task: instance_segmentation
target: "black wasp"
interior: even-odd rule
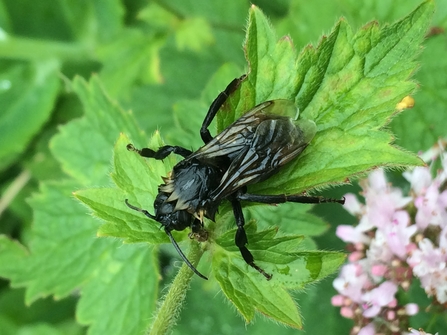
[[[203,217],[213,220],[220,204],[224,200],[228,200],[232,206],[237,227],[235,242],[245,262],[265,276],[269,281],[272,276],[255,264],[253,256],[246,246],[248,242],[244,227],[245,222],[240,201],[274,204],[287,202],[308,203],[316,203],[335,202],[343,204],[345,200],[339,200],[299,195],[259,195],[246,193],[247,186],[264,180],[277,173],[279,168],[295,158],[306,148],[316,132],[315,122],[305,120],[297,120],[297,110],[292,101],[286,100],[275,100],[263,102],[249,111],[216,136],[212,137],[208,128],[218,111],[230,94],[236,90],[246,76],[234,80],[218,96],[211,105],[200,129],[200,134],[205,145],[195,152],[179,146],[164,146],[155,151],[149,148],[137,149],[131,144],[127,145],[128,150],[134,151],[144,157],[162,160],[173,152],[185,158],[173,167],[173,171],[168,176],[163,178],[164,183],[158,187],[158,194],[154,202],[155,216],[146,210],[133,206],[126,201],[127,206],[143,213],[148,217],[159,222],[182,258],[195,274],[202,278],[208,279],[194,267],[183,253],[171,234],[172,230],[181,231],[191,226],[192,235],[203,236]],[[292,110],[295,115],[285,117],[286,112]]]

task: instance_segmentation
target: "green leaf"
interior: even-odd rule
[[[212,77],[203,89],[200,100],[181,100],[177,102],[174,107],[174,119],[176,127],[174,132],[168,132],[168,136],[164,133],[167,142],[180,145],[193,150],[203,145],[203,142],[197,134],[203,122],[203,118],[210,105],[216,97],[216,92],[219,92],[224,87],[234,78],[240,74],[242,70],[238,67],[231,63],[227,63],[222,66]],[[213,122],[209,128],[212,134],[216,133],[216,122]]]
[[[244,20],[246,11],[249,6],[250,2],[245,0],[239,1],[213,2],[206,1],[200,2],[193,0],[186,0],[179,2],[172,0],[166,0],[162,5],[175,14],[178,18],[193,17],[201,16],[207,19],[207,21],[212,23],[216,26],[222,28],[221,25],[226,25],[226,29],[234,29],[235,24],[239,28],[240,22]],[[175,6],[175,12],[173,9]]]
[[[138,14],[138,18],[143,21],[151,27],[155,28],[158,31],[167,31],[174,28],[177,23],[178,23],[178,19],[175,14],[162,6],[154,2],[152,2],[143,8]]]
[[[131,113],[124,111],[106,95],[98,78],[94,76],[88,84],[82,79],[76,76],[72,84],[72,88],[78,95],[84,107],[85,117],[74,121],[61,128],[60,133],[51,140],[51,148],[54,155],[60,162],[66,173],[84,184],[105,185],[108,181],[108,175],[113,146],[120,133],[124,132],[132,136],[133,140],[140,144],[145,143],[145,134],[138,127]]]
[[[446,116],[445,109],[447,93],[447,88],[444,73],[447,73],[447,59],[438,55],[445,53],[444,39],[442,35],[433,36],[426,40],[424,45],[425,49],[421,56],[421,60],[424,65],[417,73],[416,77],[420,82],[424,89],[415,93],[415,106],[410,110],[392,122],[392,129],[397,135],[397,143],[412,151],[427,150],[441,137],[447,137],[447,131],[445,125]]]
[[[27,286],[26,301],[30,303],[38,298],[53,295],[59,299],[65,297],[77,289],[81,294],[77,314],[80,324],[90,325],[91,334],[134,334],[145,330],[155,307],[159,277],[153,249],[144,244],[123,246],[121,241],[94,237],[100,222],[86,216],[86,209],[73,201],[72,192],[83,185],[100,184],[102,180],[106,180],[112,157],[112,146],[121,132],[132,134],[134,139],[142,141],[144,135],[136,126],[135,122],[129,113],[124,112],[106,96],[97,78],[93,78],[89,84],[77,77],[72,86],[80,98],[85,108],[85,116],[64,126],[59,134],[53,138],[51,145],[53,154],[60,160],[64,168],[73,178],[69,181],[54,183],[46,182],[41,185],[40,193],[32,198],[31,205],[34,209],[34,221],[28,254],[20,254],[20,248],[11,243],[7,243],[7,251],[1,253],[0,257],[4,257],[7,265],[0,267],[1,274],[11,279],[12,286],[17,287]],[[113,309],[113,318],[103,318],[110,313]],[[124,199],[120,199],[126,211],[131,211],[123,204]],[[0,263],[5,264],[2,258]]]
[[[12,279],[14,286],[22,286],[26,284],[28,288],[26,297],[28,304],[37,298],[53,293],[58,297],[64,297],[88,276],[89,268],[96,265],[95,259],[103,252],[104,242],[107,246],[108,241],[102,241],[91,239],[91,235],[95,232],[97,224],[85,219],[84,212],[80,206],[73,208],[72,201],[68,195],[75,185],[71,184],[42,187],[42,194],[33,198],[32,203],[33,207],[39,205],[39,210],[35,212],[35,224],[34,228],[35,236],[31,243],[31,256],[25,257],[22,262],[9,263],[15,272],[7,275]],[[81,257],[90,248],[91,259]],[[60,275],[50,270],[56,267],[66,275]],[[68,230],[63,228],[72,224],[77,228]],[[47,222],[53,223],[52,227],[46,226]],[[77,272],[77,276],[72,275]]]
[[[288,15],[281,18],[279,22],[275,24],[278,32],[282,34],[289,34],[299,49],[311,42],[317,42],[323,32],[329,31],[336,17],[345,17],[352,27],[357,29],[373,18],[375,20],[379,22],[392,22],[397,20],[408,14],[410,8],[414,8],[421,4],[421,0],[395,0],[391,2],[384,0],[364,0],[360,2],[356,0],[329,1],[323,0],[314,0],[311,5],[304,5],[299,2],[290,2]],[[443,6],[438,3],[438,9]]]
[[[85,220],[85,210],[80,206],[72,206],[73,202],[68,195],[75,186],[72,184],[44,186],[41,194],[32,199],[33,208],[39,208],[35,212],[34,238],[31,243],[29,255],[13,262],[13,258],[7,259],[10,268],[7,273],[14,287],[27,286],[26,301],[30,303],[39,297],[44,297],[51,294],[58,298],[65,297],[76,289],[81,290],[82,294],[78,309],[78,317],[82,324],[93,324],[93,328],[99,328],[98,333],[112,333],[111,329],[121,329],[124,325],[129,334],[134,333],[146,325],[146,320],[155,306],[155,297],[157,290],[156,270],[147,259],[155,257],[150,250],[136,246],[128,248],[120,248],[120,242],[108,239],[92,239],[98,224],[91,220]],[[121,306],[115,309],[113,320],[103,318],[112,305]],[[141,317],[140,322],[127,324],[134,313]],[[140,281],[145,282],[148,286],[138,284]],[[132,300],[136,295],[139,300]],[[130,307],[132,313],[127,312]]]
[[[10,278],[15,276],[16,270],[16,265],[28,256],[28,252],[23,246],[18,243],[11,240],[7,237],[3,235],[0,235],[0,275]]]
[[[112,188],[94,188],[75,192],[75,196],[89,207],[94,210],[95,215],[106,222],[99,227],[98,235],[124,238],[126,243],[137,242],[147,242],[156,244],[170,242],[164,231],[160,229],[160,224],[143,216],[139,213],[126,206],[124,200],[128,198],[130,203],[138,207],[152,206],[156,195],[156,188],[152,188],[161,180],[160,176],[167,174],[166,167],[162,162],[155,162],[149,166],[146,160],[140,156],[127,150],[126,146],[130,141],[123,133],[115,145],[114,162],[115,171],[112,175],[113,180],[122,189]],[[157,132],[152,138],[152,147],[161,146],[161,140]]]
[[[253,192],[294,193],[344,181],[377,166],[395,167],[422,164],[418,158],[391,145],[392,135],[383,129],[396,112],[396,104],[415,89],[415,84],[408,78],[417,66],[413,60],[418,51],[432,12],[432,2],[427,2],[396,24],[379,28],[377,24],[369,24],[354,34],[345,21],[341,20],[328,37],[324,37],[317,48],[307,47],[297,56],[290,39],[284,38],[278,41],[266,18],[256,7],[251,7],[245,49],[250,68],[247,78],[225,104],[217,120],[218,132],[256,104],[271,99],[288,99],[296,102],[304,119],[316,121],[317,132],[311,144],[297,160],[267,181],[249,187]],[[223,206],[215,223],[208,223],[209,241],[202,246],[212,251],[212,271],[226,297],[231,300],[247,322],[251,322],[258,311],[282,323],[298,328],[302,325],[299,309],[288,291],[302,288],[329,275],[339,267],[345,257],[342,253],[305,250],[302,245],[303,236],[295,234],[301,227],[298,223],[289,236],[278,234],[276,227],[258,231],[253,223],[246,225],[249,247],[257,265],[274,276],[270,282],[244,262],[234,241],[236,230],[224,230],[233,220],[228,206]],[[144,159],[125,149],[129,139],[122,135],[115,146],[113,180],[119,189],[93,189],[75,192],[78,198],[93,209],[96,216],[107,222],[100,228],[99,234],[123,238],[127,242],[146,241],[153,244],[168,241],[161,231],[156,231],[158,225],[140,212],[126,208],[122,200],[127,199],[135,207],[151,210],[161,176],[166,176],[175,163],[171,157],[165,162]],[[283,217],[289,223],[301,219],[310,222],[301,229],[311,235],[319,235],[325,228],[325,224],[300,211]],[[148,146],[154,149],[162,145],[157,132],[152,138]],[[281,214],[262,216],[265,223],[276,225],[275,218]],[[183,105],[182,110],[198,109],[200,104],[190,102]],[[89,100],[85,91],[83,100]],[[191,127],[186,122],[185,131]]]
[[[28,35],[35,39],[62,40],[96,38],[100,40],[110,40],[123,25],[123,4],[117,0],[113,0],[105,2],[96,0],[83,2],[56,0],[49,3],[40,3],[30,0],[25,0],[20,3],[14,2],[8,2],[7,8],[10,19],[13,23],[14,32],[19,35],[23,36]],[[23,15],[24,11],[31,14],[26,19]]]
[[[144,159],[126,149],[127,143],[155,148],[163,144],[158,133],[151,138],[139,130],[139,125],[153,129],[161,122],[163,134],[168,134],[180,145],[199,146],[197,129],[211,101],[231,78],[243,72],[211,79],[200,100],[178,103],[175,120],[196,138],[184,139],[172,123],[168,111],[179,99],[194,97],[222,61],[234,60],[241,66],[237,53],[241,38],[238,34],[242,7],[248,3],[239,1],[200,5],[193,1],[165,6],[189,33],[197,33],[197,17],[207,17],[206,28],[197,48],[211,42],[210,31],[216,43],[199,54],[201,64],[191,62],[191,52],[176,53],[173,37],[160,52],[157,45],[138,44],[145,41],[166,42],[141,29],[142,22],[134,18],[140,4],[126,4],[126,8],[136,6],[124,14],[122,2],[114,1],[105,5],[96,1],[64,17],[60,8],[71,9],[60,2],[49,12],[57,15],[59,30],[52,25],[39,27],[37,35],[67,38],[72,34],[86,43],[81,46],[69,43],[49,49],[50,43],[35,41],[26,48],[7,48],[0,53],[5,56],[14,54],[29,59],[51,56],[53,49],[77,59],[94,48],[102,60],[100,76],[104,84],[96,77],[87,82],[77,77],[69,87],[79,98],[85,109],[85,116],[62,127],[59,134],[51,141],[51,150],[71,180],[54,183],[44,182],[39,192],[31,201],[35,216],[28,250],[8,239],[0,238],[0,274],[11,279],[11,286],[27,286],[27,302],[52,294],[58,299],[77,292],[80,297],[77,313],[80,323],[89,325],[91,334],[127,334],[143,332],[152,320],[158,287],[159,273],[152,247],[146,243],[122,245],[122,241],[160,243],[169,241],[159,224],[126,206],[123,200],[152,212],[158,185],[172,168],[175,158],[161,162]],[[250,16],[245,47],[250,72],[241,88],[231,96],[216,121],[219,131],[258,103],[271,99],[288,99],[296,102],[303,118],[315,121],[319,130],[311,144],[296,162],[268,181],[252,187],[250,191],[269,193],[297,192],[336,183],[380,165],[393,167],[419,163],[414,157],[391,146],[392,136],[382,130],[394,115],[395,105],[416,87],[408,78],[416,67],[414,59],[427,26],[433,3],[428,1],[399,23],[380,28],[373,23],[354,33],[344,20],[315,47],[307,47],[298,56],[290,38],[284,38],[279,41],[262,13],[253,6]],[[209,250],[212,272],[226,294],[248,322],[259,311],[280,322],[299,328],[301,324],[300,312],[289,291],[301,288],[326,276],[338,267],[344,256],[338,253],[312,251],[301,234],[316,236],[326,229],[326,224],[307,213],[299,206],[286,204],[277,208],[253,207],[246,208],[247,218],[258,219],[259,230],[247,220],[248,248],[253,251],[257,263],[275,276],[269,282],[243,261],[234,242],[234,222],[228,204],[223,204],[217,223],[206,222],[211,238],[200,247]],[[141,117],[137,123],[132,114],[123,110],[105,94],[102,85],[126,100],[129,106],[138,106]],[[22,18],[9,25],[12,29],[33,30],[33,23]],[[90,207],[101,222],[86,215],[87,210],[73,200],[74,195]],[[166,85],[128,88],[129,83],[151,83],[166,80]],[[131,24],[136,33],[121,33],[123,24]],[[10,2],[15,18],[24,11]],[[23,46],[24,40],[14,38],[9,46]],[[187,238],[185,231],[175,236],[178,241]],[[314,308],[318,300],[309,300],[308,309]],[[200,290],[214,284],[212,279],[205,285],[200,283]],[[113,166],[112,180],[118,187],[111,186],[109,174]],[[95,44],[97,39],[111,43],[107,45]],[[123,239],[97,238],[95,234]],[[47,6],[37,15],[43,18]]]
[[[33,334],[51,334],[52,330],[55,334],[74,335],[80,335],[83,331],[82,325],[77,324],[73,318],[76,301],[75,297],[71,297],[60,301],[56,301],[52,298],[42,299],[34,303],[30,306],[25,305],[24,301],[25,289],[11,289],[9,290],[2,290],[0,297],[0,328],[2,331],[2,335]],[[47,325],[47,332],[39,329],[45,329],[43,325]]]
[[[332,287],[332,282],[330,278],[324,280],[316,285],[309,285],[303,290],[294,294],[294,298],[299,301],[299,308],[304,320],[303,330],[300,332],[293,328],[284,327],[262,316],[256,318],[256,322],[247,325],[242,322],[240,316],[235,313],[234,309],[228,308],[228,302],[221,298],[221,289],[210,289],[204,290],[198,281],[192,283],[192,287],[188,294],[186,303],[187,307],[183,309],[180,322],[173,331],[175,335],[184,334],[193,331],[198,335],[205,335],[217,332],[222,335],[245,334],[267,335],[278,333],[282,335],[294,335],[303,333],[310,334],[326,334],[328,329],[336,329],[337,334],[349,334],[352,325],[349,320],[340,318],[339,312],[329,302],[335,291]],[[197,315],[209,316],[197,320]],[[204,305],[204,301],[209,302]]]
[[[222,234],[215,242],[222,248],[213,247],[213,273],[227,298],[232,301],[248,323],[252,321],[256,310],[278,321],[297,328],[301,328],[302,322],[298,308],[286,289],[299,289],[310,283],[321,279],[333,272],[343,263],[345,257],[342,253],[321,251],[313,252],[296,252],[303,237],[297,235],[277,236],[277,228],[272,228],[264,231],[256,232],[254,225],[246,225],[250,251],[252,252],[257,264],[268,273],[273,274],[272,281],[260,280],[259,273],[250,270],[242,258],[238,249],[234,244],[235,229]]]
[[[298,78],[297,77],[298,67],[296,63],[296,51],[291,40],[286,37],[278,41],[272,28],[266,18],[257,7],[252,6],[249,18],[245,43],[245,52],[246,58],[250,67],[248,73],[247,80],[243,82],[239,92],[235,92],[225,105],[222,113],[218,114],[217,126],[219,133],[255,105],[268,100],[279,99],[288,99],[293,100]]]
[[[126,96],[131,88],[134,82],[151,83],[163,81],[159,72],[159,63],[160,61],[158,53],[163,41],[163,40],[154,36],[149,37],[141,32],[136,30],[126,30],[117,38],[112,42],[97,49],[98,57],[105,63],[100,73],[100,77],[107,91],[113,96]]]
[[[158,270],[153,251],[145,245],[136,245],[121,247],[121,241],[106,239],[92,239],[92,231],[86,237],[89,241],[80,241],[84,246],[82,250],[90,250],[85,246],[92,242],[102,246],[101,256],[92,257],[91,253],[95,251],[92,245],[89,255],[80,256],[83,261],[93,261],[91,279],[83,288],[83,297],[80,301],[77,313],[81,323],[91,325],[90,332],[100,334],[126,333],[133,334],[147,328],[149,318],[155,308],[155,303],[158,287]],[[77,180],[78,189],[80,183],[85,185],[106,183],[112,157],[112,147],[121,132],[133,135],[133,140],[143,143],[145,136],[138,128],[130,113],[125,112],[105,94],[98,79],[95,77],[88,83],[79,78],[75,79],[72,86],[84,105],[85,116],[65,126],[52,142],[52,150],[61,162],[65,170]],[[113,320],[102,317],[111,309],[115,310]],[[118,202],[125,208],[122,197],[112,203],[118,208]],[[97,227],[90,222],[85,222],[95,231]],[[108,199],[106,193],[101,200]],[[101,259],[100,265],[94,260]],[[72,209],[73,205],[66,207]],[[80,238],[74,238],[76,242]]]
[[[247,217],[252,219],[263,218],[258,224],[262,224],[263,228],[269,225],[274,225],[280,227],[282,232],[297,233],[307,236],[318,236],[325,232],[329,227],[327,223],[313,214],[309,213],[309,206],[300,206],[293,203],[286,203],[279,206],[264,206],[260,205],[256,206],[250,206],[249,209],[250,216]]]
[[[194,51],[199,52],[201,49],[214,42],[214,37],[212,33],[211,26],[204,18],[197,17],[184,20],[181,22],[176,32],[176,41],[177,47],[181,50],[186,49],[190,49]]]
[[[380,28],[374,23],[367,25],[354,34],[345,21],[341,20],[329,36],[323,37],[317,48],[309,46],[302,51],[297,60],[293,59],[293,47],[289,39],[277,41],[266,19],[258,9],[252,8],[250,15],[246,48],[246,52],[250,67],[248,78],[225,106],[219,129],[226,126],[256,104],[269,99],[283,98],[295,100],[301,112],[301,117],[315,121],[318,129],[315,137],[308,148],[279,174],[262,183],[250,187],[250,192],[269,193],[296,193],[346,181],[347,177],[356,176],[378,166],[397,167],[424,164],[416,155],[403,151],[392,145],[393,136],[384,128],[396,113],[396,105],[404,97],[414,92],[417,84],[409,79],[418,66],[413,60],[418,53],[433,11],[433,2],[426,2],[405,18],[394,24]]]
[[[30,63],[31,64],[15,63],[5,64],[1,67],[0,80],[0,104],[2,107],[2,112],[0,115],[0,141],[2,144],[0,148],[0,170],[4,169],[22,153],[33,138],[50,116],[59,88],[59,80],[56,75],[59,70],[59,64],[53,60]]]
[[[130,209],[124,204],[124,199],[129,198],[129,202],[135,206],[145,208],[152,205],[156,195],[156,186],[159,182],[160,176],[167,175],[174,165],[174,156],[164,162],[147,160],[134,153],[127,150],[128,138],[122,134],[114,147],[114,170],[112,177],[115,183],[121,189],[104,188],[76,191],[75,196],[91,208],[97,216],[105,221],[98,231],[99,236],[111,236],[123,238],[127,242],[140,242],[144,241],[154,244],[168,242],[165,232],[159,229],[159,224],[147,218],[140,213]],[[253,319],[254,311],[258,310],[281,322],[300,328],[301,320],[295,303],[286,290],[301,288],[307,283],[319,280],[336,269],[344,258],[343,254],[319,252],[297,252],[302,236],[294,236],[276,237],[277,229],[270,229],[256,234],[254,225],[246,225],[250,241],[250,249],[257,260],[274,274],[276,287],[281,284],[284,288],[275,291],[277,296],[267,293],[273,290],[264,284],[265,288],[256,298],[246,300],[246,305],[236,305],[248,322]],[[247,274],[247,265],[241,258],[239,250],[234,244],[235,230],[229,230],[216,239],[216,243],[222,247],[225,252],[213,252],[213,272],[221,285],[227,287],[234,279],[235,274]],[[148,146],[155,149],[163,144],[157,132],[152,138]],[[259,272],[248,273],[248,278],[254,283],[260,282]],[[337,262],[327,261],[328,255],[336,256]],[[247,285],[244,291],[250,293],[254,286]],[[235,298],[223,288],[232,302]],[[258,303],[268,299],[269,304]],[[222,274],[222,268],[229,270]],[[283,306],[287,300],[290,303]]]

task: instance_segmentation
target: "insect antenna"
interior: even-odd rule
[[[141,212],[151,219],[156,220],[155,216],[149,213],[147,210],[139,208],[130,204],[128,201],[128,199],[125,199],[125,202],[128,207],[136,211]]]
[[[174,246],[177,251],[183,260],[194,273],[200,277],[206,280],[208,280],[208,278],[201,274],[191,263],[184,254],[180,248],[169,230],[165,229],[165,231],[169,238],[171,242]]]
[[[208,280],[208,278],[201,274],[191,263],[184,254],[180,248],[169,230],[165,228],[165,232],[168,236],[171,242],[183,260],[193,272],[203,279]],[[125,202],[128,207],[134,210],[142,213],[148,217],[156,221],[156,217],[148,212],[147,210],[131,205],[128,201],[128,199],[125,199]]]

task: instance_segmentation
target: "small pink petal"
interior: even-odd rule
[[[347,307],[343,307],[340,309],[340,313],[343,317],[351,319],[354,317],[354,313],[352,309],[353,308]]]
[[[365,252],[355,251],[348,256],[348,260],[352,263],[364,258],[365,254],[363,253]]]
[[[413,315],[417,314],[419,310],[419,306],[417,304],[413,303],[408,303],[410,304],[405,305],[405,310],[408,316],[409,315]]]
[[[370,239],[357,228],[349,225],[339,225],[336,230],[336,234],[339,238],[345,242],[357,243],[361,242],[362,243],[369,243]]]
[[[406,250],[407,254],[411,254],[412,252],[418,248],[416,244],[414,243],[410,243],[406,246]]]
[[[363,316],[368,318],[372,318],[376,316],[380,313],[381,309],[381,307],[377,305],[374,305],[368,308],[363,312]]]
[[[380,264],[376,264],[378,265],[373,265],[371,268],[371,273],[375,276],[384,276],[384,274],[388,272],[388,268],[386,265]]]
[[[387,306],[391,308],[395,308],[397,305],[397,300],[394,298]]]
[[[331,302],[333,306],[343,306],[344,304],[344,300],[345,298],[341,295],[336,295],[331,298]]]
[[[395,319],[396,317],[396,312],[392,310],[389,310],[387,313],[387,320],[391,321]]]
[[[358,335],[375,335],[376,331],[375,332],[375,327],[373,323],[369,323],[369,324],[361,329],[358,333]]]
[[[344,196],[345,198],[345,203],[343,207],[346,210],[351,214],[354,215],[358,215],[362,213],[362,208],[364,205],[360,203],[355,195],[351,193],[349,193]]]
[[[425,167],[416,167],[413,171],[409,172],[405,172],[403,175],[411,184],[412,189],[414,190],[417,195],[423,194],[432,182],[432,178],[431,176],[430,169]]]
[[[379,169],[374,171],[368,176],[368,180],[371,188],[375,190],[382,190],[386,189],[387,185],[387,181],[383,170]]]

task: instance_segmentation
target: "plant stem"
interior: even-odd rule
[[[87,44],[70,42],[64,42],[16,37],[8,37],[0,38],[0,57],[5,58],[29,60],[36,60],[52,58],[56,58],[62,61],[76,61],[80,60],[91,59],[93,53],[89,48]]]
[[[0,199],[0,217],[21,190],[24,188],[31,178],[31,173],[27,170],[23,170],[14,180],[4,192]]]
[[[162,302],[160,307],[157,312],[155,319],[147,333],[149,335],[159,335],[168,333],[176,323],[181,311],[192,277],[194,274],[186,264],[183,264],[171,285],[167,294]],[[196,265],[199,261],[203,253],[200,243],[192,240],[190,246],[188,257],[192,264]]]

